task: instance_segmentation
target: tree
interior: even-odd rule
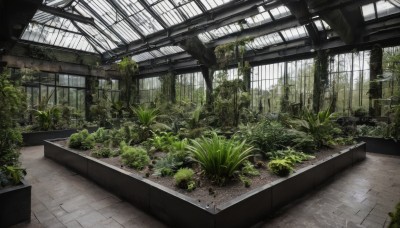
[[[122,90],[122,96],[125,102],[126,109],[128,110],[132,103],[132,95],[136,95],[134,97],[134,101],[137,101],[138,97],[138,80],[135,76],[139,69],[139,65],[133,60],[130,58],[126,57],[122,59],[122,61],[118,63],[118,67],[123,79],[122,83],[124,88]]]

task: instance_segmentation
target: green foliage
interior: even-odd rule
[[[318,114],[314,114],[309,111],[305,111],[301,120],[298,120],[297,123],[302,131],[306,132],[312,135],[318,147],[325,146],[330,146],[330,144],[333,140],[333,136],[340,133],[340,129],[336,127],[335,123],[332,120],[332,115],[329,110],[324,111],[320,111]]]
[[[260,174],[259,172],[255,167],[250,161],[245,161],[244,163],[243,161],[243,166],[241,170],[241,174],[245,175],[246,176],[259,176]]]
[[[92,156],[96,158],[108,158],[112,156],[113,154],[113,152],[111,148],[105,147],[101,147],[103,148],[99,148],[95,150],[91,153],[91,157]]]
[[[239,175],[239,180],[243,183],[246,188],[249,188],[251,186],[251,182],[250,178],[247,177],[243,175]]]
[[[297,149],[306,150],[311,150],[315,148],[315,143],[313,137],[306,133],[292,129],[288,129],[283,126],[280,122],[276,121],[265,120],[265,121],[258,123],[254,125],[248,125],[240,128],[240,132],[235,135],[235,137],[247,139],[249,141],[260,151],[265,155],[265,154],[269,152],[283,149],[289,146]]]
[[[399,203],[396,205],[395,212],[390,212],[389,215],[391,219],[390,223],[388,227],[389,228],[400,228],[400,203]]]
[[[83,130],[77,133],[72,134],[69,139],[69,147],[71,148],[83,150],[89,150],[94,148],[95,144],[95,140],[93,135],[89,134],[88,130],[86,129]]]
[[[150,139],[149,140],[154,148],[157,150],[165,152],[169,152],[172,148],[173,143],[174,144],[179,147],[181,146],[178,137],[169,132],[162,132],[158,133],[153,133],[153,137]]]
[[[139,66],[135,61],[128,57],[124,57],[118,64],[118,68],[122,76],[123,81],[122,84],[124,85],[122,89],[122,96],[127,108],[131,106],[132,94],[132,90],[135,89],[133,85],[134,78],[137,73],[139,69]]]
[[[140,131],[141,129],[137,125],[130,123],[125,123],[121,128],[117,129],[109,130],[109,138],[107,141],[111,142],[112,146],[119,146],[122,141],[126,142],[127,144],[131,145],[139,143],[144,140],[141,139]]]
[[[93,136],[95,141],[98,143],[103,143],[108,140],[110,139],[110,135],[109,130],[105,130],[107,129],[100,127],[102,128],[98,128],[96,132],[92,133]]]
[[[132,109],[138,119],[140,125],[141,125],[148,128],[153,124],[154,124],[158,116],[158,110],[156,109],[147,108],[143,107],[137,107],[139,108]]]
[[[214,112],[218,119],[218,125],[221,127],[235,127],[239,124],[240,120],[241,113],[249,106],[250,99],[249,94],[245,91],[246,89],[243,80],[235,79],[237,80],[226,80],[226,73],[221,76],[221,80],[218,87],[214,91],[214,99],[215,97],[214,106]]]
[[[232,177],[235,172],[238,171],[245,160],[252,156],[253,148],[248,146],[245,141],[237,141],[233,139],[225,139],[218,136],[214,132],[211,138],[207,138],[203,137],[196,140],[191,140],[192,145],[186,146],[190,152],[193,159],[198,162],[207,175],[212,179],[221,184],[225,183],[226,179]]]
[[[155,169],[154,173],[155,175],[168,176],[172,175],[180,168],[181,168],[190,163],[189,154],[186,150],[186,147],[188,143],[186,139],[183,139],[185,140],[174,142],[180,144],[178,148],[176,149],[172,149],[165,157],[158,160],[155,165]],[[181,146],[186,145],[183,147]]]
[[[42,111],[40,110],[34,110],[33,114],[37,125],[37,129],[39,130],[43,130],[44,131],[57,129],[62,116],[62,113],[60,108],[56,106],[52,107]]]
[[[12,185],[16,185],[19,184],[26,174],[26,170],[17,166],[4,166],[0,168],[0,187],[3,187],[12,184]]]
[[[277,175],[282,176],[286,176],[290,174],[293,170],[293,163],[286,159],[275,159],[277,160],[272,160],[268,163],[268,167],[270,171]]]
[[[295,163],[300,163],[304,161],[314,159],[315,157],[316,156],[309,155],[302,152],[299,152],[291,148],[287,148],[289,149],[275,151],[271,152],[268,152],[267,155],[270,160],[277,160],[284,159],[289,161],[294,164]]]
[[[10,184],[18,184],[25,174],[19,166],[18,160],[19,156],[18,148],[22,141],[22,136],[17,123],[17,119],[23,112],[25,101],[25,97],[22,92],[15,83],[10,80],[10,76],[5,71],[0,74],[0,148],[0,184],[3,186]]]
[[[147,153],[145,149],[141,147],[135,147],[127,146],[123,141],[120,146],[120,147],[122,162],[129,167],[139,170],[141,170],[150,163],[150,158]]]
[[[181,168],[183,169],[179,169],[177,173],[174,176],[175,184],[180,188],[185,189],[189,191],[192,191],[196,187],[195,182],[193,179],[194,173],[195,172],[191,169],[187,168]]]

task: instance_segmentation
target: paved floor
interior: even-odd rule
[[[360,163],[337,176],[334,180],[303,198],[297,201],[278,212],[274,217],[257,225],[256,227],[369,227],[386,227],[389,219],[387,213],[393,209],[396,203],[400,201],[400,158],[374,154],[368,154],[366,161]],[[28,172],[27,179],[32,185],[32,220],[30,224],[21,224],[15,227],[144,227],[166,227],[162,223],[118,198],[77,174],[43,157],[43,146],[24,147],[21,152],[21,161]]]

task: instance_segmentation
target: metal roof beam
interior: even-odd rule
[[[107,26],[107,25],[106,21],[94,10],[84,1],[80,1],[93,15],[105,25],[106,25],[109,30],[121,40],[125,44],[129,43],[116,31],[115,30],[112,26]],[[94,22],[94,25],[93,25],[100,33],[101,31],[101,30]],[[109,36],[105,36],[108,38],[112,41],[113,40],[108,37]]]
[[[115,0],[105,0],[107,1],[113,6],[114,6],[117,11],[125,20],[141,38],[143,42],[145,40],[145,36],[142,33],[133,22],[129,19],[129,15],[127,15],[126,11],[123,9],[121,7]]]
[[[56,8],[43,5],[40,5],[38,9],[44,12],[60,17],[71,20],[71,21],[75,21],[86,24],[90,24],[93,25],[94,23],[94,19],[92,18],[86,17],[79,15],[67,12],[64,11],[64,10]]]

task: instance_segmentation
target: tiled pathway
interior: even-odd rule
[[[384,227],[388,222],[387,213],[393,209],[396,202],[400,202],[400,158],[373,154],[368,154],[366,161],[362,162],[340,174],[331,182],[278,212],[274,217],[257,225],[256,227],[372,227]],[[150,228],[165,227],[162,223],[118,198],[77,174],[50,160],[43,157],[43,146],[27,147],[22,149],[21,161],[28,172],[27,179],[32,185],[32,220],[30,224],[21,224],[15,227],[131,227]]]

